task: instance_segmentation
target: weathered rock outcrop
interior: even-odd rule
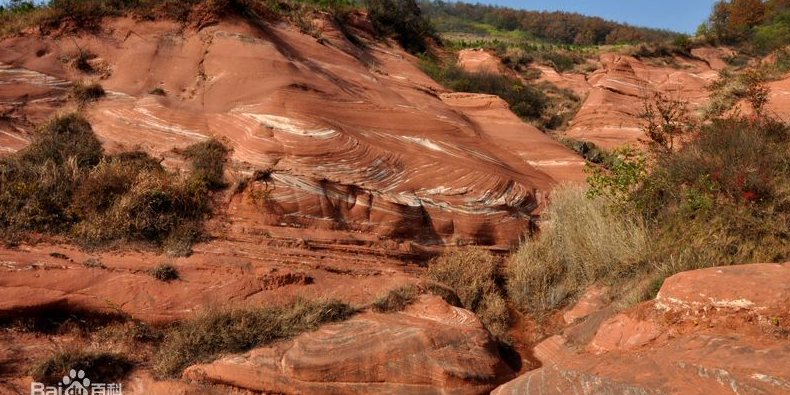
[[[745,394],[787,394],[790,390],[790,326],[787,321],[790,316],[790,264],[757,264],[706,269],[682,273],[667,279],[656,299],[614,317],[602,324],[594,338],[584,351],[572,354],[561,336],[549,339],[535,349],[543,358],[544,366],[498,388],[492,395],[563,395],[572,393],[670,395]]]
[[[184,375],[189,378],[269,393],[326,395],[367,394],[397,395],[420,394],[487,394],[494,386],[497,380],[508,375],[510,371],[499,356],[496,346],[474,313],[449,305],[437,296],[422,296],[418,301],[402,312],[391,314],[363,313],[345,322],[327,325],[314,332],[303,334],[292,340],[239,355],[228,356],[212,363],[190,367]]]
[[[717,69],[721,64],[700,59],[673,58],[681,67],[650,65],[633,57],[612,53],[607,53],[600,56],[602,68],[588,75],[587,80],[591,87],[587,98],[579,112],[572,121],[565,135],[572,138],[590,141],[607,148],[611,148],[630,143],[637,143],[643,136],[639,115],[643,110],[643,98],[657,91],[666,94],[671,98],[688,102],[692,110],[705,103],[708,96],[707,85],[718,77]],[[712,54],[706,53],[708,57],[715,58]],[[575,84],[568,87],[573,88]]]

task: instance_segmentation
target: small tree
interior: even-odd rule
[[[655,153],[666,154],[673,152],[676,147],[676,142],[696,128],[696,121],[692,115],[685,101],[670,99],[668,95],[656,91],[651,95],[645,95],[643,101],[643,111],[639,116],[644,122],[642,128],[648,139],[647,144]]]
[[[742,77],[745,85],[745,89],[743,93],[745,100],[750,104],[754,111],[754,115],[760,119],[764,114],[765,106],[767,104],[770,90],[765,84],[765,77],[761,71],[754,69],[746,70]]]

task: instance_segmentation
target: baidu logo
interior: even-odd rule
[[[72,369],[61,381],[57,386],[46,386],[42,383],[34,382],[31,385],[31,395],[122,395],[122,384],[118,383],[105,384],[103,383],[92,383],[83,370],[76,370]]]

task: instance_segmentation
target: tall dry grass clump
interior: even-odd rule
[[[624,211],[611,209],[611,204],[603,197],[588,198],[583,187],[566,185],[556,188],[551,196],[551,202],[545,214],[547,218],[538,236],[525,241],[509,259],[507,265],[507,287],[509,296],[520,310],[535,312],[545,312],[557,307],[569,298],[577,295],[594,282],[611,281],[641,269],[648,257],[649,241],[647,228],[637,217]]]
[[[441,255],[430,262],[427,274],[431,279],[444,284],[454,289],[464,307],[474,312],[481,320],[491,333],[500,338],[506,338],[509,321],[507,305],[498,285],[497,260],[490,251],[472,247],[464,247],[457,249],[448,249]]]

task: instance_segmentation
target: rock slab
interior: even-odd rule
[[[193,366],[184,373],[186,378],[269,393],[325,395],[389,394],[408,395],[454,394],[461,395],[487,394],[495,387],[496,381],[513,374],[501,358],[491,337],[473,313],[451,306],[437,296],[421,296],[418,302],[399,313],[385,314],[366,312],[344,322],[327,325],[314,332],[305,333],[292,340],[267,347],[255,349],[245,354],[229,356],[208,364]]]

